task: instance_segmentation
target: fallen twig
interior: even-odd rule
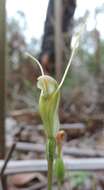
[[[1,183],[0,181],[1,185],[0,183],[1,187],[0,190],[4,189],[5,189],[5,185],[6,185],[4,176],[5,170],[10,159],[11,159],[12,155],[13,152],[16,146],[16,142],[14,142],[11,147],[9,152],[8,153],[8,154],[1,168],[0,169],[0,175]],[[3,189],[1,189],[1,188],[2,188]]]
[[[47,161],[45,160],[24,160],[20,161],[20,160],[18,161],[10,161],[7,166],[4,172],[5,175],[10,175],[19,173],[38,172],[47,171]],[[78,170],[88,171],[103,171],[104,169],[104,158],[89,158],[84,159],[64,159],[65,166],[67,170],[74,171]],[[1,169],[5,161],[2,161],[4,160],[0,161],[0,167]]]
[[[83,149],[85,148],[81,149],[83,148],[71,147],[63,146],[63,154],[65,155],[69,155],[77,157],[104,157],[104,151],[102,151],[94,149],[87,149],[89,148]],[[19,142],[16,144],[16,148],[15,149],[19,151],[25,151],[44,153],[45,151],[45,146],[42,144],[26,143],[27,142],[23,143],[25,142]],[[7,147],[8,149],[11,145],[8,144],[7,146],[9,147]]]
[[[0,176],[3,176],[7,165],[9,161],[11,158],[13,152],[16,146],[16,142],[14,142],[11,147],[9,152],[8,153],[7,157],[4,162],[4,163],[0,171]]]

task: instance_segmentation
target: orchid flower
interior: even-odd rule
[[[84,22],[81,27],[81,31],[77,34],[76,39],[73,50],[72,51],[71,56],[68,63],[62,78],[61,82],[58,85],[58,82],[52,77],[44,74],[43,68],[42,67],[38,60],[36,59],[31,55],[27,53],[27,54],[39,67],[41,72],[41,76],[38,77],[37,82],[37,86],[41,91],[39,101],[39,110],[41,118],[43,123],[44,129],[46,136],[47,141],[46,146],[46,150],[48,165],[48,190],[51,190],[52,188],[52,178],[53,164],[55,152],[56,145],[58,147],[58,151],[56,163],[56,171],[58,180],[60,181],[63,179],[64,171],[64,164],[62,158],[62,154],[59,153],[59,148],[60,146],[61,145],[56,143],[56,138],[59,128],[59,120],[58,111],[60,99],[60,90],[64,82],[68,72],[70,66],[78,46],[80,35],[82,30],[85,25]]]

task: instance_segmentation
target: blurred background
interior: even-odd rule
[[[59,112],[60,120],[62,127],[66,132],[66,136],[64,145],[70,152],[66,151],[65,158],[71,158],[75,159],[79,157],[83,158],[88,157],[104,157],[104,0],[85,1],[81,0],[62,0],[64,1],[32,0],[27,1],[25,0],[6,0],[5,4],[6,14],[6,20],[5,17],[5,11],[0,11],[1,16],[0,25],[0,41],[1,45],[0,54],[0,81],[0,111],[0,158],[3,159],[6,151],[4,150],[9,150],[15,140],[21,143],[17,151],[15,148],[11,159],[18,160],[37,159],[41,159],[45,158],[44,152],[41,146],[45,140],[44,134],[41,127],[41,121],[38,109],[38,105],[39,91],[36,86],[37,78],[40,74],[38,67],[33,64],[31,59],[27,57],[25,53],[28,52],[38,59],[42,65],[46,73],[56,78],[59,83],[60,81],[70,57],[70,54],[74,46],[74,41],[78,32],[80,31],[81,24],[84,22],[84,18],[87,13],[88,17],[85,28],[81,35],[78,50],[75,56],[61,91],[61,100]],[[72,174],[67,173],[67,179],[63,185],[63,189],[87,190],[94,189],[99,190],[104,190],[104,172],[77,172],[71,175]],[[37,173],[19,176],[17,175],[8,177],[8,189],[31,189],[31,185],[35,189],[47,189],[44,185],[39,188],[35,187],[36,183],[40,184],[46,180],[46,173]],[[34,152],[24,148],[24,147],[31,143],[35,144],[37,148]],[[3,5],[4,0],[0,0],[0,4]],[[22,179],[19,184],[19,177]]]

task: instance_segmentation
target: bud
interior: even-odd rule
[[[63,141],[65,136],[65,132],[62,130],[60,131],[58,131],[56,135],[56,142],[57,144],[61,144]]]
[[[65,170],[64,163],[62,159],[63,158],[57,158],[54,163],[54,172],[58,182],[59,183],[61,184],[64,180]]]

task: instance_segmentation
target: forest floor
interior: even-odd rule
[[[33,110],[25,109],[21,110],[11,111],[6,119],[6,145],[8,149],[9,149],[16,138],[17,143],[21,143],[18,149],[13,152],[12,160],[20,160],[41,159],[45,159],[45,136],[43,130],[43,126],[41,125],[41,121],[38,113]],[[92,120],[86,119],[85,123],[85,118],[80,121],[80,119],[76,117],[75,122],[72,116],[65,113],[61,110],[60,112],[61,128],[65,130],[66,136],[65,134],[65,139],[63,145],[63,154],[64,158],[70,159],[71,158],[75,159],[80,158],[95,158],[104,157],[104,131],[103,120],[99,119],[99,118],[95,120],[93,115]],[[74,172],[68,171],[70,172],[66,172],[66,177],[62,189],[67,190],[71,189],[74,190],[88,190],[92,189],[97,190],[104,190],[104,172],[99,171],[93,172],[78,171]],[[34,172],[36,173],[22,174],[16,174],[8,177],[8,190],[31,190],[40,189],[45,190],[47,185],[47,172]],[[53,190],[57,189],[57,186],[55,180],[53,180]],[[23,146],[26,145],[27,149]]]

